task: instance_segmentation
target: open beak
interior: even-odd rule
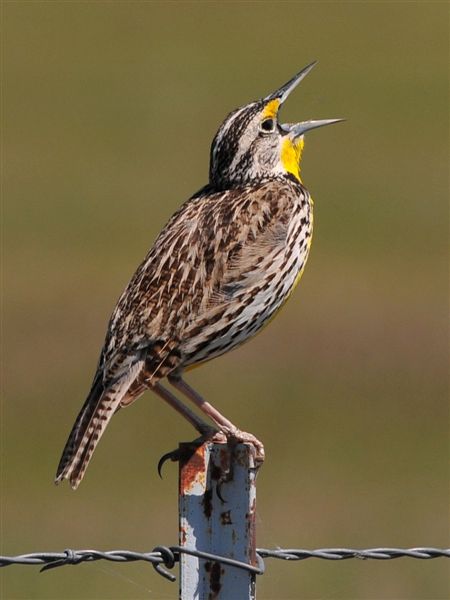
[[[338,118],[336,119],[310,120],[294,124],[283,124],[282,127],[289,135],[293,140],[301,136],[306,132],[310,130],[324,126],[329,125],[343,121],[346,119]]]
[[[275,100],[279,100],[279,106],[281,106],[290,94],[309,73],[317,63],[316,60],[304,68],[285,84],[264,99],[267,103]],[[308,131],[312,129],[344,121],[345,119],[338,118],[337,119],[310,120],[294,124],[283,124],[282,127],[289,135],[292,139],[296,139]]]
[[[285,84],[278,89],[274,92],[267,96],[264,100],[268,102],[272,100],[279,100],[281,106],[290,94],[297,86],[309,73],[317,63],[317,61],[315,61],[310,64],[304,68]]]

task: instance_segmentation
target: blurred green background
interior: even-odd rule
[[[2,554],[82,548],[147,550],[177,541],[177,467],[168,464],[161,482],[156,473],[157,458],[194,434],[184,421],[151,393],[113,419],[78,492],[51,483],[67,434],[89,388],[110,312],[127,281],[172,211],[207,180],[210,141],[228,111],[268,93],[313,59],[320,63],[283,108],[283,120],[347,117],[347,123],[308,134],[302,175],[315,200],[315,236],[310,260],[300,286],[278,319],[252,342],[188,375],[190,381],[236,423],[266,442],[267,461],[258,478],[258,546],[265,547],[397,546],[448,545],[448,331],[447,327],[448,181],[448,4],[436,2],[168,3],[132,2],[3,2],[4,291],[4,389],[2,423]],[[448,560],[429,561],[267,563],[267,574],[257,580],[259,599],[448,599]],[[1,599],[112,599],[177,598],[177,586],[158,577],[150,566],[98,563],[39,574],[37,567],[12,567],[2,571]]]

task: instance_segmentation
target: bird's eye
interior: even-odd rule
[[[260,130],[267,133],[269,132],[273,132],[275,129],[275,123],[274,119],[270,118],[263,120],[260,125]]]

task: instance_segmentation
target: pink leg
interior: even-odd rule
[[[256,460],[260,465],[264,460],[265,454],[263,445],[256,437],[249,433],[241,431],[231,422],[209,403],[205,400],[188,384],[179,376],[168,377],[170,383],[190,400],[215,423],[224,434],[230,439],[240,442],[249,442],[256,448]]]
[[[158,383],[148,387],[157,394],[188,421],[193,425],[196,430],[202,435],[210,435],[216,432],[216,430],[205,422],[173,395],[170,391],[165,388],[158,382]]]

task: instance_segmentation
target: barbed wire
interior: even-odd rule
[[[77,565],[82,563],[103,560],[118,562],[131,562],[142,561],[149,562],[160,575],[171,581],[175,581],[176,577],[165,569],[172,569],[180,559],[181,554],[188,554],[204,560],[212,561],[246,570],[252,573],[260,575],[264,573],[265,569],[264,558],[272,558],[290,561],[299,561],[311,558],[315,558],[327,560],[345,560],[354,558],[364,560],[370,559],[379,560],[387,560],[401,558],[427,559],[444,558],[450,558],[450,549],[443,549],[427,547],[419,547],[407,549],[382,547],[365,549],[337,548],[325,548],[313,550],[301,549],[289,549],[277,548],[272,550],[261,548],[256,550],[256,555],[258,566],[251,565],[228,557],[175,545],[176,546],[157,546],[150,552],[140,552],[125,550],[102,551],[94,550],[75,550],[67,549],[62,552],[39,552],[8,557],[0,555],[0,568],[12,565],[43,565],[41,572],[50,569],[67,565]]]

